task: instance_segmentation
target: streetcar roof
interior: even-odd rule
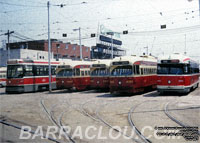
[[[78,61],[68,60],[66,61],[62,61],[59,66],[58,69],[59,67],[62,68],[67,67],[65,68],[69,67],[67,68],[73,68],[84,65],[90,66],[93,62],[91,61]]]
[[[24,64],[40,64],[41,65],[42,64],[47,65],[48,63],[48,61],[46,60],[38,60],[24,59],[10,59],[9,61],[8,59],[8,63],[7,61],[8,65]],[[51,65],[58,65],[60,62],[59,61],[51,60]]]
[[[0,72],[6,72],[7,71],[7,67],[0,67]]]
[[[157,63],[157,59],[155,57],[149,56],[137,56],[133,55],[135,56],[127,56],[117,57],[112,60],[111,65],[112,65],[116,62],[123,62],[121,61],[128,62],[126,63],[130,65],[137,64],[141,64],[139,63],[144,62]]]
[[[193,60],[188,56],[181,54],[177,53],[173,53],[175,54],[165,55],[160,58],[159,57],[159,62],[160,64],[162,60],[163,61],[172,60],[170,61],[175,60],[173,61],[177,60],[178,63],[185,63],[196,62],[197,64],[197,62]]]
[[[96,65],[106,65],[104,66],[109,67],[111,62],[113,61],[110,59],[100,59],[95,61],[94,61],[92,65],[92,67],[96,67]]]

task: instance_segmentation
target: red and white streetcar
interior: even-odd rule
[[[33,92],[41,90],[47,90],[49,87],[49,77],[48,62],[46,61],[40,60],[20,59],[12,59],[7,62],[7,72],[6,91],[7,93],[12,92]],[[56,89],[56,75],[55,70],[56,72],[56,66],[60,63],[56,61],[52,61],[51,64],[51,70],[52,76],[51,81],[52,85],[52,89]]]
[[[5,67],[0,67],[0,87],[2,87],[6,86],[6,76],[7,68]]]
[[[91,71],[91,88],[94,89],[109,89],[109,73],[111,60],[99,60],[95,61],[92,65],[90,69]]]
[[[145,90],[147,88],[155,89],[156,87],[157,77],[156,73],[157,69],[157,59],[151,56],[139,56],[141,57],[135,56],[125,56],[123,57],[118,57],[114,59],[111,63],[110,72],[110,92],[113,93],[132,93],[141,92]]]
[[[187,93],[191,91],[191,89],[198,87],[199,83],[199,63],[193,60],[189,57],[184,55],[178,54],[174,54],[167,56],[160,59],[159,61],[157,73],[158,75],[157,84],[158,84],[157,88],[160,93],[162,93],[166,91],[172,91],[184,93]]]
[[[89,88],[90,84],[90,68],[91,62],[87,61],[74,61],[71,60],[63,62],[58,66],[56,73],[57,73],[56,78],[56,82],[58,90],[59,89],[72,89],[72,88],[76,90],[84,90],[88,88]]]

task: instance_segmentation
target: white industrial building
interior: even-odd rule
[[[48,60],[48,52],[44,51],[33,50],[25,49],[11,49],[10,52],[10,59],[27,59],[40,60],[40,59],[44,60]],[[6,50],[2,48],[1,50],[0,48],[0,67],[3,67],[7,65],[7,60],[8,54],[7,50]],[[53,55],[52,53],[51,55]]]

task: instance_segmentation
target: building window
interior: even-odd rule
[[[23,49],[25,49],[23,48],[25,47],[23,43],[21,46],[20,44],[20,48]]]
[[[76,46],[73,46],[73,50],[76,50]]]
[[[68,45],[67,43],[65,48],[68,49]]]
[[[88,52],[88,47],[86,47],[86,52]]]
[[[59,48],[60,48],[60,44],[56,44],[56,47]]]

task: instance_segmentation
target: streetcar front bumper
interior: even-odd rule
[[[185,93],[189,92],[191,87],[189,86],[159,86],[158,84],[157,88],[158,92],[162,92],[160,93],[165,92],[172,92]]]

